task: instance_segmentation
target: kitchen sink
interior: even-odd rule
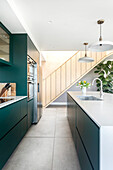
[[[89,100],[102,101],[102,99],[100,98],[98,98],[94,96],[77,96],[77,98],[79,98],[81,100]]]

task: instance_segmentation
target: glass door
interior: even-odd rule
[[[5,61],[10,62],[10,35],[3,29],[3,25],[0,24],[0,59],[4,60]]]

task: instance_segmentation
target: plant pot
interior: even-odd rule
[[[85,95],[86,93],[86,87],[83,87],[82,90],[82,94]]]

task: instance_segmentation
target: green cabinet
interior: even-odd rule
[[[0,53],[0,66],[7,65],[11,65],[12,63],[11,48],[12,50],[12,37],[10,32],[0,21],[0,36],[1,34],[0,39],[0,50],[1,48]]]
[[[73,99],[68,93],[67,98],[67,111],[68,119],[73,138],[78,155],[81,167],[82,170],[93,170],[91,169],[99,170],[99,128],[89,117],[81,108]]]
[[[95,170],[98,170],[99,168],[99,128],[97,126],[87,115],[80,107],[77,107],[78,111],[77,109],[77,128],[81,137],[82,140],[84,144],[84,146],[90,159]]]
[[[24,99],[9,105],[5,107],[0,109],[0,168],[1,170],[4,164],[5,164],[7,160],[10,156],[22,138],[25,134],[27,130],[27,100],[26,98]]]
[[[26,126],[27,128],[27,116],[25,116],[20,123],[19,123],[1,140],[0,141],[0,169],[2,169],[2,168],[8,159],[9,157],[12,153],[22,138],[25,134],[27,129]]]
[[[32,99],[28,101],[28,128],[31,126],[33,117],[33,99]]]
[[[68,119],[71,131],[72,135],[75,145],[76,147],[77,143],[76,134],[77,118],[77,106],[73,99],[72,100],[71,96],[68,95],[67,98],[68,103],[67,101],[68,106],[67,109],[68,110],[67,115],[68,113]]]
[[[77,133],[77,152],[79,159],[79,160],[81,167],[82,170],[93,170],[93,167],[92,167],[87,155],[86,151],[85,150],[79,135],[77,131],[76,135]]]
[[[22,100],[12,104],[0,109],[0,139],[3,138],[4,135],[12,128],[26,115],[27,115],[27,100],[25,99],[26,100]]]

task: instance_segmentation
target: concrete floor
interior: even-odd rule
[[[7,162],[3,169],[4,170],[80,170],[79,162],[72,138],[69,126],[66,115],[67,110],[66,107],[57,107],[55,108],[48,108],[43,111],[43,115],[40,121],[37,125],[33,125],[29,130],[14,152]]]

